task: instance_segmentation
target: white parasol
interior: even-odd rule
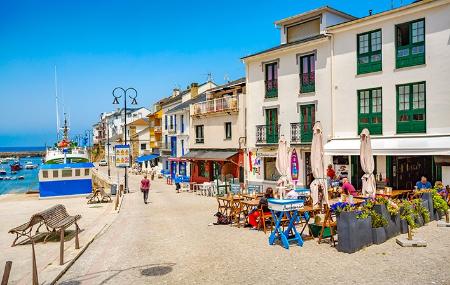
[[[362,130],[360,136],[361,140],[360,153],[360,162],[362,169],[365,173],[362,177],[362,192],[364,195],[367,194],[375,198],[376,183],[375,178],[373,174],[374,168],[374,159],[372,151],[370,135],[370,131],[366,128]]]
[[[323,152],[324,154],[323,145],[323,136],[321,122],[316,122],[313,128],[313,136],[311,148],[311,163],[312,173],[315,179],[310,185],[311,194],[313,202],[313,206],[320,202],[319,199],[319,186],[321,186],[323,190],[323,198],[322,202],[328,204],[327,181],[325,177]]]
[[[289,146],[284,136],[281,136],[280,140],[279,141],[276,160],[276,168],[281,176],[277,182],[278,188],[280,195],[281,193],[280,198],[284,198],[284,190],[285,188],[289,183],[288,175],[289,171]]]

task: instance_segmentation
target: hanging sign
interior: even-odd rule
[[[115,161],[116,167],[120,167],[122,168],[126,167],[130,167],[130,146],[128,145],[116,145],[115,148]]]
[[[299,178],[299,166],[298,157],[295,148],[292,150],[291,159],[291,177],[293,181],[297,181]]]

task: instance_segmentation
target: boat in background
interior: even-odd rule
[[[22,164],[21,166],[20,162],[17,161],[12,164],[10,166],[11,171],[20,171],[22,168]]]
[[[37,168],[37,165],[34,165],[31,161],[27,161],[29,162],[26,162],[24,168],[27,169],[33,169]]]
[[[5,169],[1,168],[0,171],[0,175],[6,175],[7,173]]]

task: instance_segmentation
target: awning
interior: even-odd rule
[[[233,156],[237,154],[237,152],[235,151],[206,151],[194,150],[181,157],[182,158],[190,160],[206,160],[223,161],[227,160]]]
[[[433,137],[429,136],[428,137],[422,136],[424,137],[403,137],[383,138],[371,137],[372,147],[374,155],[392,155],[399,156],[406,155],[410,156],[425,155],[450,155],[450,136],[437,136]],[[326,155],[359,155],[360,151],[360,139],[333,139],[324,146],[324,151]]]
[[[160,156],[158,155],[160,154],[152,154],[148,155],[144,155],[137,158],[136,161],[140,163],[143,162],[152,160]]]
[[[186,160],[185,158],[177,157],[172,157],[168,158],[169,161],[173,161],[178,162],[186,161]]]

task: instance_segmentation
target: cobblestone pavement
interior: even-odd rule
[[[149,197],[150,203],[146,206],[137,187],[140,176],[130,176],[131,193],[126,195],[120,214],[107,232],[93,242],[87,250],[62,278],[59,284],[209,284],[297,284],[303,281],[309,284],[450,284],[448,266],[450,259],[450,229],[438,228],[434,222],[418,230],[417,236],[427,240],[428,248],[402,248],[392,239],[381,245],[369,247],[351,255],[338,252],[327,244],[318,245],[316,241],[307,241],[302,248],[293,245],[288,251],[278,245],[268,246],[268,234],[243,228],[227,226],[209,226],[213,221],[217,203],[214,198],[204,197],[189,193],[176,194],[173,186],[166,186],[161,179],[154,182]]]

